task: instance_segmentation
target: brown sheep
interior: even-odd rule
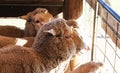
[[[1,49],[0,50],[0,73],[47,73],[52,69],[56,67],[61,63],[72,57],[79,49],[80,52],[83,42],[81,38],[73,38],[75,37],[74,35],[76,31],[73,30],[73,28],[71,29],[72,26],[69,26],[67,25],[65,20],[63,19],[55,19],[48,23],[47,23],[40,28],[37,34],[34,42],[32,48],[28,48],[24,47],[11,45],[6,47],[4,47]],[[79,36],[77,33],[76,36]],[[79,46],[78,44],[79,42]]]
[[[14,26],[0,26],[0,35],[4,36],[13,37],[25,37],[23,36],[27,37],[32,36],[32,37],[36,35],[37,32],[36,31],[38,30],[38,26],[40,28],[43,24],[52,20],[53,18],[53,16],[49,13],[47,9],[43,8],[36,8],[34,11],[30,12],[26,15],[22,16],[20,16],[21,19],[25,19],[26,20],[25,29],[23,30],[18,28]]]
[[[31,47],[31,46],[34,41],[34,37],[28,37],[20,38],[16,38],[8,37],[0,36],[0,42],[1,40],[0,44],[0,48],[1,47],[11,44],[14,45],[18,45],[27,47]],[[75,28],[79,28],[78,27],[77,25],[78,25],[76,21],[72,20],[69,20],[65,23],[68,23],[66,24]],[[74,36],[75,34],[74,38],[80,38],[76,36],[76,31],[75,33]],[[78,45],[79,45],[79,44],[78,43]],[[68,62],[67,61],[67,63],[68,63]],[[65,64],[64,63],[64,65],[65,65]],[[63,69],[63,66],[62,67]]]

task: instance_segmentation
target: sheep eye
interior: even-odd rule
[[[36,19],[35,23],[39,23],[38,19],[37,21]]]
[[[61,34],[57,35],[55,36],[57,37],[61,37]]]
[[[28,19],[27,22],[31,22],[32,20],[33,19]]]

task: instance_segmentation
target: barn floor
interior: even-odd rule
[[[114,63],[112,65],[114,64],[115,66],[114,67],[114,69],[115,67],[117,72],[113,72],[114,70],[110,63],[108,61],[104,61],[106,60],[104,54],[100,52],[102,51],[100,50],[105,51],[104,47],[105,48],[106,47],[106,39],[109,40],[112,46],[116,46],[114,44],[109,37],[109,35],[105,40],[102,35],[106,34],[105,33],[101,27],[100,24],[101,23],[97,20],[98,21],[97,23],[98,25],[96,27],[97,29],[95,33],[95,43],[94,60],[92,61],[96,61],[103,62],[105,64],[105,68],[103,69],[105,69],[107,73],[120,73],[120,70],[117,68],[120,68],[120,62],[119,64],[120,59],[119,58],[117,59],[116,60],[117,65],[115,64]],[[85,7],[83,11],[83,15],[77,19],[77,21],[79,25],[80,29],[79,30],[80,34],[82,35],[84,40],[89,47],[91,48],[92,46],[92,35],[93,25],[93,21],[94,11],[89,6],[87,3],[84,3],[84,7]],[[0,25],[12,25],[22,28],[20,29],[24,29],[24,25],[26,21],[18,18],[0,18]],[[80,64],[87,63],[85,62],[91,61],[91,50],[87,52],[86,51],[83,55],[82,53],[80,59],[79,57]],[[109,44],[107,47],[110,49],[106,51],[108,52],[106,53],[111,62],[113,62],[115,61],[112,61],[115,56],[116,55],[112,55],[114,54],[113,49],[112,50]],[[119,56],[120,54],[120,49],[117,49]],[[60,16],[62,15],[61,13]],[[104,71],[103,73],[105,73]]]

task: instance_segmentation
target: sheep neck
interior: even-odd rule
[[[43,67],[44,65],[45,69],[50,68],[52,69],[58,66],[61,62],[65,61],[71,57],[75,51],[76,50],[72,50],[70,49],[75,48],[75,43],[74,45],[73,41],[71,42],[67,40],[72,40],[70,39],[66,40],[68,41],[58,38],[50,38],[53,36],[46,37],[44,36],[45,39],[38,37],[36,38],[34,44],[33,43],[33,47],[38,53],[38,54],[42,56],[41,58],[43,58],[42,61],[43,59],[42,63],[43,61]],[[72,44],[69,46],[68,44]],[[68,43],[67,45],[66,43],[67,43]]]

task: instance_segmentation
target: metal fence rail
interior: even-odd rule
[[[100,6],[104,8],[107,13],[108,14],[104,17],[103,17],[100,15],[97,14],[99,13],[95,14],[93,15],[95,15],[94,20],[95,20],[93,26],[93,36],[91,37],[95,37],[92,39],[94,39],[92,43],[95,45],[93,45],[92,60],[95,61],[100,61],[104,62],[106,67],[109,72],[107,73],[120,73],[120,48],[118,46],[120,45],[119,42],[119,38],[117,37],[120,32],[119,29],[120,31],[120,15],[118,15],[107,3],[106,4],[104,0],[97,0],[99,1],[95,3],[101,5],[99,6],[96,5],[96,9],[94,10],[98,10],[94,12],[98,12],[99,12]],[[100,19],[102,23],[103,21],[103,19],[109,24],[109,21],[108,19],[114,19],[112,20],[114,21],[111,21],[115,23],[114,25],[117,27],[111,26],[111,25],[112,24],[113,24],[112,22],[111,24],[109,25],[114,28],[115,32],[116,30],[116,34],[111,30],[107,24],[104,27],[104,29],[100,26],[105,24],[101,23],[100,24]],[[104,12],[104,10],[101,11]],[[113,18],[110,18],[111,16]],[[106,18],[107,18],[108,18],[107,20]],[[110,17],[109,16],[110,14]]]

